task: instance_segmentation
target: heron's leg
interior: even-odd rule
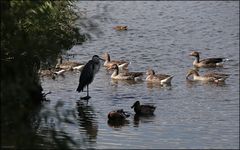
[[[89,96],[89,89],[87,84],[87,96]]]
[[[89,89],[87,84],[87,96],[83,97],[80,98],[86,100],[87,100],[91,98],[89,95]]]

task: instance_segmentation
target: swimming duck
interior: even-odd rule
[[[168,75],[164,74],[155,74],[155,71],[152,69],[148,69],[146,73],[147,76],[146,79],[147,82],[151,82],[160,83],[161,85],[166,84],[171,84],[171,79],[172,81],[173,76]]]
[[[130,107],[133,108],[134,108],[135,113],[139,115],[153,115],[154,111],[155,111],[156,107],[152,105],[140,105],[140,103],[141,102],[137,101]]]
[[[141,72],[121,72],[120,74],[118,66],[115,64],[113,65],[109,68],[114,70],[111,76],[112,79],[123,80],[133,80],[138,81],[136,80],[141,80],[141,79],[143,75],[143,73]]]
[[[104,60],[105,58],[104,66],[107,67],[108,70],[113,64],[117,64],[120,69],[122,70],[127,69],[127,68],[129,64],[128,62],[120,60],[112,60],[111,61],[110,56],[106,51],[103,56]]]
[[[208,73],[202,76],[199,75],[198,71],[194,70],[195,69],[190,69],[187,74],[186,77],[187,80],[189,76],[193,75],[193,80],[196,81],[214,82],[216,83],[223,82],[230,76],[227,74],[217,73],[211,72],[213,73]]]
[[[49,77],[53,77],[51,78],[54,79],[57,77],[55,76],[64,75],[65,70],[64,69],[58,70],[54,70],[51,68],[49,68],[45,70],[40,69],[42,70],[39,70],[38,74],[39,73],[41,77],[45,77],[45,76]]]
[[[116,26],[112,28],[118,31],[128,30],[127,29],[129,28],[126,26]]]
[[[190,56],[194,56],[195,58],[194,63],[193,61],[193,66],[196,67],[200,68],[201,67],[212,67],[223,66],[223,62],[227,59],[223,58],[208,58],[201,60],[200,59],[200,55],[199,55],[200,53],[196,51],[194,51],[190,53]]]
[[[108,119],[112,121],[122,121],[126,119],[126,118],[130,116],[129,114],[122,109],[117,109],[119,110],[114,110],[108,113]]]
[[[59,69],[72,70],[77,70],[81,71],[83,69],[84,65],[85,64],[77,63],[79,62],[67,61],[63,62],[63,59],[61,55],[58,59],[58,63],[57,63],[55,68]]]

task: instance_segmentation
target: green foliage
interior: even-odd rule
[[[13,56],[17,56],[24,53],[33,56],[37,55],[43,62],[52,57],[52,59],[63,50],[69,49],[73,44],[80,43],[84,41],[84,36],[81,36],[78,31],[79,29],[75,27],[74,21],[78,18],[73,9],[70,1],[24,1],[1,1],[6,6],[8,6],[6,10],[1,10],[1,32],[1,48],[3,56],[0,57],[4,60],[8,59]]]
[[[75,22],[78,17],[74,11],[73,6],[70,0],[63,1],[37,0],[32,1],[28,0],[5,0],[0,1],[1,7],[1,85],[1,124],[2,126],[1,131],[5,133],[14,126],[17,131],[19,122],[24,120],[30,124],[28,117],[35,108],[38,107],[43,99],[42,88],[39,79],[38,72],[40,65],[49,62],[54,62],[59,54],[71,48],[75,44],[80,44],[85,41],[85,36],[79,33],[80,29],[76,27]],[[5,140],[3,141],[8,141],[5,135],[0,138]]]

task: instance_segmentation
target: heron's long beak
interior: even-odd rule
[[[105,61],[105,59],[99,57],[100,60]]]

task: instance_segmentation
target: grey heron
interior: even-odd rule
[[[97,55],[94,55],[91,60],[89,60],[87,64],[83,67],[79,80],[79,84],[77,90],[75,90],[79,92],[83,91],[84,88],[87,87],[87,96],[83,97],[80,98],[83,99],[87,100],[91,98],[89,95],[89,87],[88,89],[89,84],[91,84],[94,78],[96,73],[99,71],[101,63],[100,64],[100,60],[104,60]]]

